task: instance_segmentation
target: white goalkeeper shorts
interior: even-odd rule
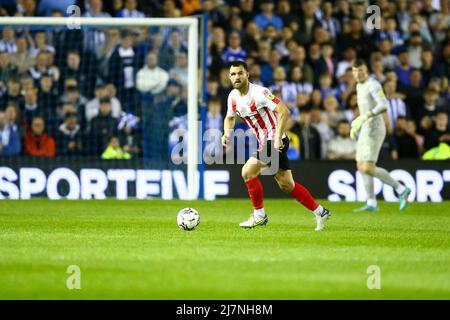
[[[356,161],[366,161],[377,162],[380,151],[386,136],[386,130],[382,127],[375,130],[370,130],[369,131],[367,127],[363,127],[358,138],[356,148]]]

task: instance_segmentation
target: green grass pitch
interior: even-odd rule
[[[343,203],[326,203],[333,215],[324,231],[315,233],[313,216],[293,200],[266,200],[265,204],[269,217],[269,225],[251,230],[240,229],[237,224],[246,219],[251,211],[250,200],[221,200],[206,202],[114,200],[96,201],[49,201],[40,199],[28,201],[0,201],[0,299],[351,299],[450,299],[450,202],[413,204],[402,213],[398,211],[398,203],[380,203],[380,213],[350,213],[359,204]],[[176,214],[182,207],[195,207],[201,215],[201,224],[196,230],[189,232],[180,230],[176,224]],[[81,290],[69,290],[66,286],[68,265],[78,265],[81,270]],[[373,264],[380,268],[381,289],[367,289],[368,269]]]

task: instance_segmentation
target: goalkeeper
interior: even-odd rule
[[[392,178],[388,172],[384,169],[376,166],[376,164],[380,150],[386,135],[386,129],[382,114],[387,111],[388,102],[378,81],[369,77],[367,65],[364,61],[359,59],[354,62],[352,69],[353,75],[357,82],[356,88],[357,94],[357,99],[360,115],[352,122],[350,136],[354,141],[357,137],[356,156],[357,167],[362,175],[364,186],[368,197],[367,204],[353,212],[372,211],[378,211],[377,201],[374,192],[374,182],[373,178],[375,177],[394,188],[400,199],[400,211],[404,210],[408,203],[408,197],[412,191]]]

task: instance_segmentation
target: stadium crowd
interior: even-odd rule
[[[352,62],[358,57],[368,61],[372,75],[382,83],[389,103],[385,119],[389,133],[382,148],[381,159],[418,158],[434,158],[430,153],[449,152],[450,138],[450,5],[448,0],[379,0],[375,1],[353,0],[278,0],[223,0],[147,1],[5,0],[0,2],[0,16],[64,16],[69,5],[77,4],[85,17],[179,17],[207,12],[209,16],[207,47],[207,107],[206,128],[222,129],[228,93],[232,89],[228,77],[228,62],[242,59],[248,63],[251,81],[268,87],[288,105],[292,116],[288,127],[291,144],[290,159],[355,159],[355,142],[349,139],[350,123],[358,114],[354,80],[351,71]],[[20,28],[12,29],[4,26],[1,30],[0,53],[0,156],[25,155],[39,157],[91,155],[108,159],[125,159],[150,154],[168,153],[172,132],[186,126],[187,48],[187,29],[179,27],[153,28],[53,29]],[[378,5],[381,13],[379,20],[365,11],[370,4]]]

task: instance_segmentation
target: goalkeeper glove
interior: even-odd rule
[[[356,139],[356,135],[359,131],[364,123],[371,117],[372,113],[370,112],[363,115],[358,116],[355,120],[352,121],[351,125],[351,129],[350,136],[352,140],[355,140]]]

